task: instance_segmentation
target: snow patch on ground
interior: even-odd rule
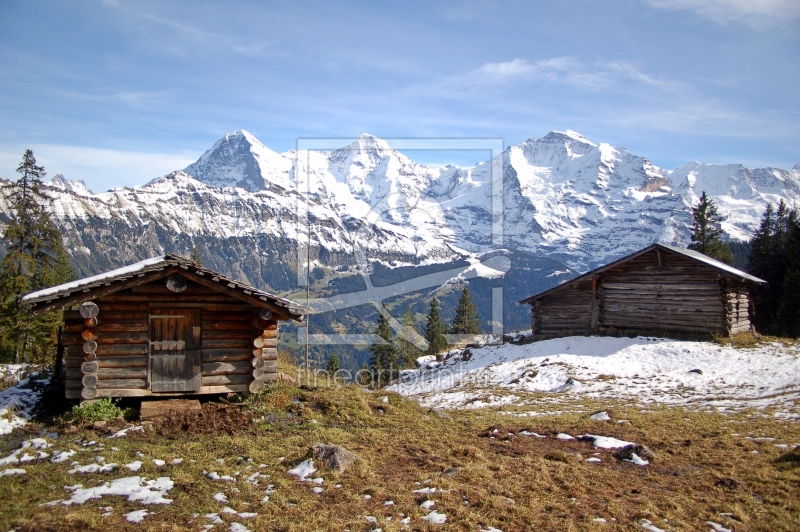
[[[800,397],[800,346],[787,347],[777,343],[744,349],[707,342],[683,341],[649,337],[624,338],[604,337],[567,337],[524,344],[489,345],[471,349],[471,357],[465,361],[459,351],[438,364],[420,364],[420,369],[404,371],[400,382],[386,389],[414,398],[426,407],[472,408],[507,405],[524,406],[531,393],[548,392],[570,398],[633,400],[638,402],[682,405],[696,408],[733,409],[777,407],[777,416],[800,420],[800,412],[794,405]]]

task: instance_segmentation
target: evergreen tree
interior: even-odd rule
[[[427,355],[437,355],[441,352],[446,349],[448,345],[444,335],[446,329],[441,318],[438,299],[435,297],[431,299],[429,315],[427,319],[425,335],[428,345]]]
[[[792,211],[781,201],[776,209],[768,203],[759,228],[751,241],[748,272],[766,281],[767,285],[755,285],[749,293],[756,311],[751,314],[751,320],[757,330],[763,334],[779,334],[782,320],[778,319],[783,297],[783,287],[792,258],[788,254],[789,247],[788,242],[792,226],[797,217],[796,211]]]
[[[795,211],[788,217],[786,250],[785,255],[785,275],[782,282],[779,306],[777,312],[779,331],[781,335],[800,339],[800,222]]]
[[[35,318],[27,306],[21,304],[20,297],[26,293],[65,282],[73,278],[73,273],[64,249],[61,234],[52,221],[46,209],[50,199],[43,190],[44,168],[37,165],[32,150],[26,150],[21,163],[16,170],[20,175],[19,181],[1,186],[12,214],[3,237],[7,253],[0,264],[0,342],[5,353],[13,353],[13,362],[25,362],[29,353],[41,363],[52,350],[57,327],[62,323],[63,313],[53,313]]]
[[[326,371],[331,378],[336,379],[336,373],[341,369],[339,359],[336,353],[334,351],[330,356],[328,361],[326,365]]]
[[[376,334],[385,342],[372,344],[369,348],[371,355],[369,367],[372,371],[376,381],[374,385],[379,388],[382,384],[388,384],[398,372],[398,360],[397,351],[393,341],[394,339],[394,334],[388,321],[384,314],[379,312]]]
[[[196,264],[201,267],[203,266],[203,262],[202,257],[197,247],[193,246],[190,256],[190,260],[191,260]]]
[[[475,305],[469,293],[468,289],[465,288],[461,295],[450,330],[451,334],[474,335],[481,333],[481,322]]]
[[[410,307],[407,307],[403,316],[404,333],[397,336],[398,363],[403,367],[408,368],[414,368],[416,359],[423,354],[416,346],[413,341],[413,336],[416,331],[414,329],[414,321],[413,314]]]
[[[723,240],[724,231],[719,227],[724,217],[718,214],[717,207],[703,190],[698,206],[692,209],[693,213],[693,225],[692,240],[688,248],[725,263],[732,264],[733,258],[730,248]]]

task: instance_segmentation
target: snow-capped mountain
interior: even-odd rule
[[[245,130],[227,134],[192,165],[139,187],[93,193],[82,183],[57,175],[50,184],[55,214],[64,231],[66,243],[82,274],[94,273],[168,250],[186,254],[194,245],[202,250],[208,265],[259,286],[285,292],[296,286],[297,248],[311,241],[311,260],[332,269],[357,265],[361,251],[369,259],[395,266],[447,263],[503,249],[522,255],[552,259],[547,270],[529,274],[553,284],[564,276],[545,277],[555,271],[584,271],[657,241],[684,244],[690,239],[691,207],[704,189],[728,218],[723,227],[734,239],[750,238],[767,203],[782,199],[795,206],[800,198],[800,163],[791,170],[746,168],[740,165],[709,165],[693,162],[672,171],[657,168],[644,157],[630,154],[625,148],[593,143],[574,131],[555,132],[507,148],[497,159],[468,168],[448,167],[433,170],[415,162],[379,138],[366,134],[338,150],[275,153]],[[502,246],[492,239],[492,181],[502,177],[502,195],[494,195],[495,206],[502,205]]]

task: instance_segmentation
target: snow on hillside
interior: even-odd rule
[[[331,267],[355,264],[358,246],[373,260],[404,264],[443,263],[494,250],[498,245],[492,234],[492,180],[502,177],[502,199],[504,249],[557,260],[573,271],[583,272],[656,242],[684,245],[690,240],[691,208],[705,189],[727,217],[724,227],[734,239],[749,240],[767,203],[784,200],[793,205],[800,203],[800,165],[790,170],[690,163],[671,172],[655,167],[644,157],[630,154],[624,147],[592,142],[574,131],[554,132],[507,148],[497,159],[468,168],[448,167],[432,170],[393,149],[385,140],[366,134],[338,150],[275,153],[246,131],[234,131],[218,141],[193,164],[142,186],[94,194],[81,183],[58,176],[50,183],[55,211],[74,261],[92,273],[175,249],[206,248],[220,266],[247,251],[249,259],[277,255],[291,269],[298,244],[307,242],[310,229],[314,260]],[[237,263],[227,274],[237,275],[249,267]],[[502,168],[502,176],[492,175],[492,168]],[[251,278],[262,267],[250,268]],[[308,204],[308,221],[303,214]]]
[[[425,406],[450,408],[457,407],[475,408],[491,406],[515,405],[523,408],[536,403],[531,394],[544,392],[568,399],[594,398],[649,403],[682,405],[695,408],[738,409],[749,407],[776,407],[785,417],[800,418],[797,402],[800,398],[800,346],[785,347],[774,342],[757,348],[740,349],[709,342],[691,342],[648,337],[626,338],[596,337],[568,337],[519,345],[509,344],[473,348],[466,352],[457,352],[442,363],[432,362],[422,369],[404,371],[401,381],[388,389],[414,398]]]

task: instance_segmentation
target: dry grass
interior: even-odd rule
[[[474,530],[491,525],[504,531],[642,530],[637,521],[647,519],[664,530],[705,530],[708,519],[740,531],[800,530],[800,462],[797,453],[775,447],[776,442],[747,440],[747,435],[777,437],[789,444],[800,443],[800,427],[755,412],[726,416],[668,408],[561,401],[554,407],[566,414],[521,418],[490,411],[436,413],[394,394],[365,392],[356,387],[303,389],[282,382],[245,402],[261,420],[234,435],[205,436],[188,434],[170,439],[159,435],[157,429],[103,442],[106,461],[124,464],[137,459],[137,450],[145,455],[141,474],[150,478],[169,475],[176,484],[167,496],[175,501],[170,505],[147,508],[155,512],[138,525],[128,524],[121,515],[143,507],[112,496],[78,506],[42,508],[38,504],[67,497],[62,487],[80,482],[86,487],[127,474],[67,475],[68,464],[25,464],[25,476],[0,478],[0,530],[199,530],[205,513],[219,513],[224,506],[211,498],[217,491],[226,493],[234,510],[258,512],[258,517],[243,522],[252,530],[401,530],[400,513],[412,517],[412,530]],[[297,482],[285,472],[306,457],[310,446],[321,441],[342,445],[361,456],[355,467],[341,475],[323,471],[325,493],[313,495],[310,484]],[[644,468],[615,460],[609,453],[592,449],[588,442],[556,440],[559,432],[603,434],[647,445],[657,454],[651,466]],[[449,517],[446,525],[430,525],[420,519],[429,512],[418,507],[427,497],[411,494],[428,480],[435,488],[436,509]],[[78,448],[73,439],[102,439],[93,429],[82,428],[70,434],[62,429],[53,449]],[[203,469],[228,474],[243,473],[235,484],[209,481],[202,474]],[[241,479],[257,469],[258,463],[267,465],[262,472],[271,476],[257,488]],[[622,423],[590,422],[587,414],[604,409]],[[184,464],[157,469],[151,458],[170,459],[184,457]],[[526,429],[548,436],[544,439],[504,435]],[[277,487],[269,502],[261,504],[266,483]],[[94,459],[94,452],[80,452],[75,456],[83,465]],[[589,464],[584,459],[599,451],[601,464]],[[101,517],[101,507],[114,506],[112,517]],[[546,412],[549,396],[542,395],[540,407]],[[732,514],[739,523],[720,517],[720,513]],[[495,429],[499,432],[492,438],[479,435]],[[377,517],[373,528],[363,517]]]

